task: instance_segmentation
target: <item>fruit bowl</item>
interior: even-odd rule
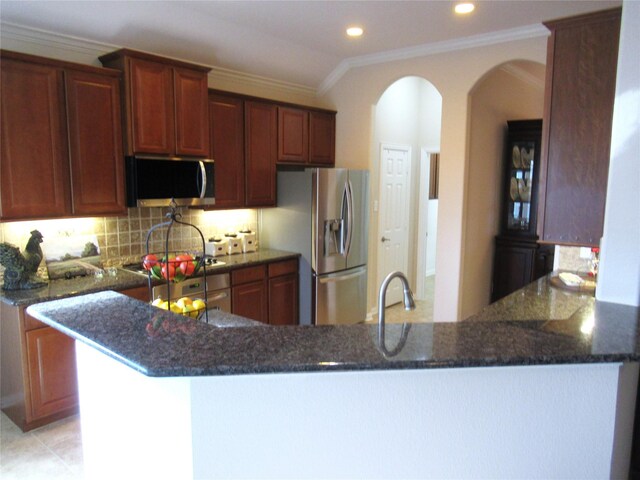
[[[174,302],[175,301],[168,301],[158,297],[150,304],[153,306],[195,319],[199,319],[206,310],[206,303],[201,299],[192,299],[188,297],[183,297]]]
[[[198,273],[202,264],[202,257],[198,257],[186,252],[181,253],[169,253],[168,255],[155,253],[150,253],[142,257],[142,264],[144,269],[149,272],[152,278],[160,280],[167,280],[177,283],[195,275]]]

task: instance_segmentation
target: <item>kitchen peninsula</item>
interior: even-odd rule
[[[376,325],[219,328],[187,320],[114,292],[102,292],[29,306],[28,313],[76,339],[86,473],[92,478],[111,478],[123,475],[165,478],[277,478],[538,477],[548,478],[623,477],[628,468],[640,353],[637,308],[591,301],[580,307],[567,319],[473,321],[454,323],[386,325],[386,342],[381,345]],[[166,323],[168,327],[150,331],[146,325]]]

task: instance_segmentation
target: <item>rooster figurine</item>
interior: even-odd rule
[[[43,253],[40,244],[43,240],[42,234],[37,230],[32,230],[30,238],[26,245],[24,253],[20,252],[19,248],[8,243],[0,243],[0,263],[5,267],[3,288],[6,290],[12,290],[31,289],[41,287],[48,283],[36,275],[36,273],[43,257]]]

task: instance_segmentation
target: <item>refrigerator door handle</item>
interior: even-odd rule
[[[343,205],[344,229],[342,233],[342,253],[346,258],[351,250],[351,240],[353,236],[353,188],[350,181],[348,179],[344,186],[343,201]],[[345,213],[344,207],[347,207]]]
[[[322,284],[333,283],[337,282],[346,281],[361,276],[366,273],[366,268],[359,268],[356,272],[349,274],[345,275],[341,273],[331,274],[320,276],[318,276],[319,282]]]

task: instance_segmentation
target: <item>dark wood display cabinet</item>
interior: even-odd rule
[[[491,302],[495,301],[522,287],[551,271],[553,267],[554,246],[540,246],[536,232],[536,225],[542,126],[542,120],[520,120],[507,122],[508,133],[505,149],[500,235],[496,237],[495,245]]]
[[[124,172],[120,108],[119,71],[93,67],[1,50],[1,108],[0,217],[4,220],[17,220],[79,216],[122,215],[126,213]]]

